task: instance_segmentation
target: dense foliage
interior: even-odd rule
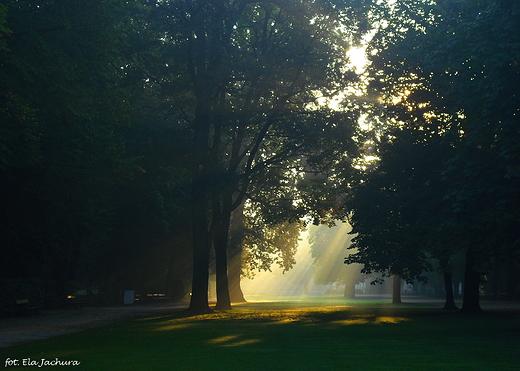
[[[430,256],[436,258],[445,272],[451,271],[450,262],[458,253],[466,254],[464,310],[479,311],[478,297],[482,279],[492,280],[497,294],[502,292],[512,296],[518,291],[517,280],[512,273],[519,262],[518,168],[519,104],[516,89],[519,70],[518,18],[519,6],[515,3],[504,1],[412,1],[388,5],[368,48],[371,59],[369,78],[372,94],[381,95],[390,118],[378,137],[380,162],[369,178],[359,186],[350,204],[357,252],[346,261],[364,262],[366,271],[373,270],[402,275],[407,278],[417,278],[428,268]]]
[[[110,280],[118,266],[135,260],[145,246],[150,247],[165,232],[161,225],[173,222],[171,212],[180,208],[182,198],[176,190],[179,182],[181,144],[172,147],[165,139],[172,136],[172,129],[157,115],[146,115],[147,101],[151,104],[149,94],[140,82],[133,79],[124,67],[130,65],[136,54],[133,48],[136,41],[134,25],[127,16],[137,10],[137,5],[130,2],[100,1],[86,3],[79,1],[6,1],[1,6],[0,90],[0,170],[2,174],[0,227],[1,239],[1,274],[4,279],[19,280],[3,286],[17,286],[20,279],[30,283],[36,278],[45,288],[47,305],[53,305],[58,298],[61,303],[72,290],[85,289],[85,285],[72,287],[71,282],[80,280],[97,286]]]

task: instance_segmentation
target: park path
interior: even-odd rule
[[[155,316],[165,315],[184,308],[182,304],[163,303],[152,305],[134,305],[111,307],[88,308],[65,310],[58,310],[44,311],[42,314],[23,317],[0,318],[0,348],[39,340],[76,332],[91,328],[99,327],[113,323],[133,319]]]

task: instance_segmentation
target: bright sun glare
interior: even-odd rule
[[[273,265],[272,272],[257,272],[252,280],[243,278],[241,281],[241,287],[247,300],[248,297],[254,297],[257,299],[261,297],[268,298],[272,296],[301,294],[303,291],[301,283],[305,280],[308,273],[312,274],[312,258],[310,252],[310,247],[308,241],[308,231],[304,231],[300,236],[300,241],[295,258],[297,263],[293,268],[284,274],[281,268]]]
[[[276,266],[272,266],[272,272],[258,272],[252,280],[246,279],[241,279],[241,287],[247,300],[252,298],[254,301],[271,300],[276,300],[276,297],[281,297],[305,295],[323,295],[327,289],[327,284],[326,286],[315,284],[314,279],[315,267],[308,238],[310,231],[308,230],[300,234],[300,240],[295,258],[297,262],[292,269],[283,274],[281,269]],[[322,265],[338,270],[345,273],[348,267],[342,263],[343,253],[347,251],[345,247],[349,244],[350,236],[348,233],[351,229],[350,225],[344,223],[340,223],[330,232],[335,232],[333,238],[331,238],[327,252],[321,258]],[[316,228],[323,228],[330,229],[326,226],[310,226],[313,233],[317,232]],[[339,269],[335,263],[337,259],[341,262]],[[340,254],[340,258],[338,258],[338,251]]]
[[[349,57],[351,65],[355,68],[356,73],[360,74],[363,73],[368,61],[365,54],[365,48],[363,47],[352,47],[354,48],[350,48],[347,52],[347,56]]]

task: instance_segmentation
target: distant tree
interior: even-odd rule
[[[304,223],[300,222],[286,222],[279,224],[270,224],[258,215],[246,215],[246,230],[244,242],[244,268],[245,272],[253,272],[256,270],[270,271],[272,265],[277,264],[284,272],[290,270],[295,263],[294,257],[299,241],[300,235],[305,229]]]
[[[360,271],[362,266],[353,264],[346,267],[343,263],[345,252],[351,242],[352,237],[349,233],[352,227],[345,223],[340,223],[342,224],[330,227],[324,225],[318,226],[311,226],[309,230],[309,237],[311,252],[316,268],[313,278],[315,284],[322,285],[337,283],[345,285],[344,298],[355,298],[355,285],[365,280],[365,276]]]

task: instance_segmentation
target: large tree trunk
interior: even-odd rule
[[[207,229],[206,216],[205,211],[197,210],[193,210],[192,220],[193,242],[193,263],[192,290],[190,304],[188,310],[193,313],[198,314],[211,313],[208,301],[209,277],[210,244],[210,240]],[[201,197],[201,200],[193,200],[193,208],[201,207],[205,210],[206,206],[205,199]]]
[[[392,278],[392,303],[395,304],[399,304],[402,302],[401,299],[401,277],[397,275],[393,275]]]
[[[463,304],[461,312],[466,313],[474,314],[483,313],[479,302],[480,288],[480,273],[475,270],[476,255],[475,251],[470,248],[469,247],[466,253],[465,274],[464,283]]]
[[[192,207],[191,211],[193,240],[193,268],[191,301],[188,310],[193,313],[207,313],[211,312],[208,301],[209,277],[209,266],[211,241],[208,228],[208,192],[206,182],[209,160],[208,141],[211,116],[211,100],[207,97],[200,97],[198,100],[195,115],[192,175]]]
[[[227,212],[228,208],[224,207],[214,240],[216,271],[216,281],[217,303],[215,309],[222,310],[231,310],[231,302],[229,290],[228,271],[228,267],[227,246],[230,221],[230,212]]]

